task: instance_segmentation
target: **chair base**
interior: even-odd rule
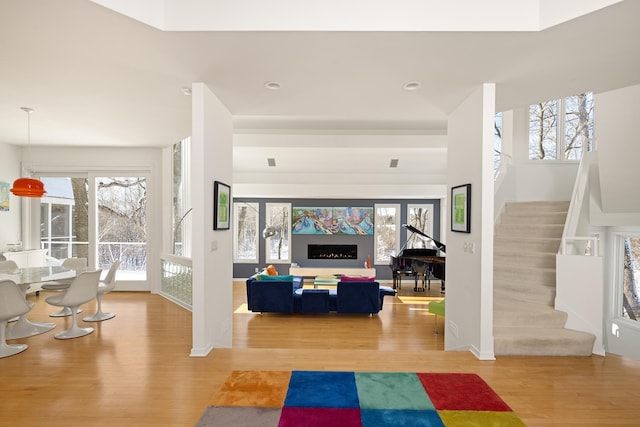
[[[115,313],[96,313],[95,315],[89,316],[83,318],[83,321],[88,322],[98,322],[106,320],[108,320],[115,317]]]
[[[58,333],[53,336],[57,339],[69,339],[81,337],[89,334],[95,331],[93,327],[82,328],[78,327],[74,327],[72,328]]]
[[[20,353],[24,351],[28,348],[28,345],[24,344],[20,344],[10,345],[3,343],[4,344],[0,344],[0,358],[8,357]]]
[[[15,324],[6,328],[6,339],[18,339],[25,338],[44,333],[56,328],[56,324],[51,322],[30,322],[23,314]]]
[[[49,314],[50,317],[64,317],[72,315],[71,310],[69,307],[64,307],[64,308],[56,312],[52,313]],[[81,313],[83,309],[79,309],[78,308],[77,313]]]

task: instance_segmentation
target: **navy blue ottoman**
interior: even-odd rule
[[[305,289],[302,291],[301,302],[301,313],[329,313],[329,290],[325,289]]]

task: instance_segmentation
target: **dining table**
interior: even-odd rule
[[[26,295],[29,288],[32,284],[55,281],[68,281],[73,279],[78,272],[61,266],[45,266],[41,267],[30,267],[20,268],[10,271],[0,271],[0,280],[10,280],[18,284],[23,292],[26,300]],[[32,336],[47,332],[55,328],[56,324],[52,322],[32,322],[27,319],[26,314],[22,314],[14,324],[7,327],[6,334],[6,339],[18,339]]]

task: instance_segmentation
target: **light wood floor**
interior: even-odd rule
[[[48,313],[56,310],[43,302],[47,294],[28,297],[37,303],[28,318],[35,321],[55,321],[58,325],[54,331],[18,341],[29,344],[29,349],[19,355],[0,359],[0,426],[193,426],[227,375],[235,369],[460,372],[476,372],[497,392],[528,426],[585,426],[640,425],[640,361],[617,356],[576,358],[534,357],[502,357],[495,361],[479,361],[468,352],[443,352],[442,335],[434,335],[434,317],[427,312],[424,298],[412,298],[412,287],[405,283],[401,298],[387,298],[380,316],[248,314],[243,308],[245,301],[244,282],[235,282],[234,287],[234,349],[215,349],[207,358],[190,358],[191,338],[191,313],[160,297],[146,293],[110,293],[103,300],[104,309],[118,314],[114,319],[95,324],[96,331],[89,336],[65,341],[55,340],[52,334],[63,329],[69,320],[48,318]],[[93,312],[96,303],[86,304],[82,316]],[[432,298],[440,298],[439,286],[433,286]]]

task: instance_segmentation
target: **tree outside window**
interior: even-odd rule
[[[234,262],[239,263],[259,263],[259,203],[238,202],[233,204],[234,208],[234,213],[233,217],[235,222],[234,228]]]
[[[375,248],[374,264],[391,264],[391,257],[396,255],[399,248],[400,234],[400,204],[376,204],[374,208],[375,212],[375,236],[374,240],[375,244]]]
[[[587,92],[578,95],[552,100],[531,105],[529,111],[529,159],[536,160],[580,160],[584,152],[594,150],[594,105],[592,92]]]
[[[266,238],[266,263],[291,263],[290,245],[291,239],[291,204],[287,203],[266,203],[266,226],[275,233],[271,236]]]
[[[407,207],[407,223],[411,225],[429,236],[433,236],[433,222],[434,204],[409,204]],[[431,248],[431,241],[417,234],[413,234],[408,237],[407,248]]]

